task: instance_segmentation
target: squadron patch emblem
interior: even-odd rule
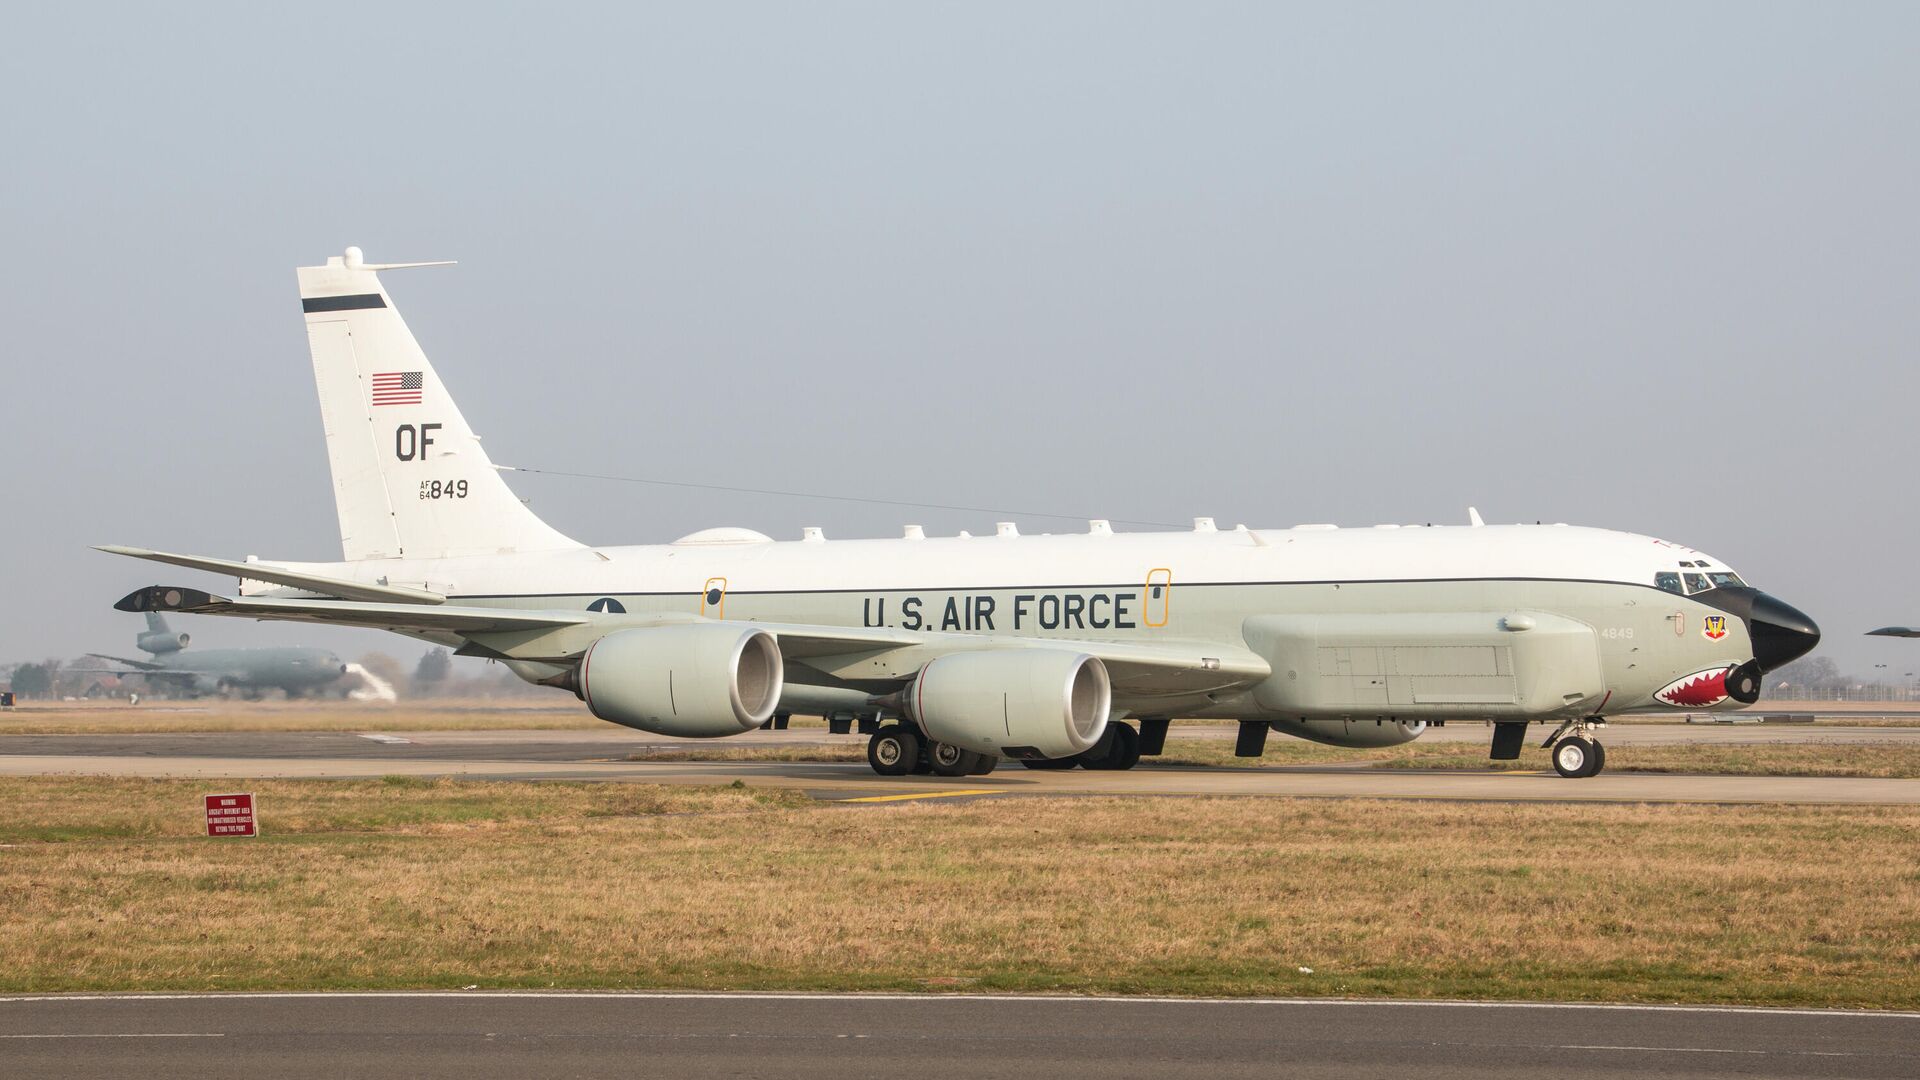
[[[1704,618],[1702,632],[1705,639],[1717,641],[1725,637],[1727,633],[1726,619],[1725,615],[1711,615]]]

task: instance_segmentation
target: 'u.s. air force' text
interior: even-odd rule
[[[1117,592],[1113,593],[1015,594],[1009,602],[991,595],[973,594],[926,598],[909,595],[894,602],[883,596],[863,599],[863,627],[896,627],[909,630],[1003,631],[1039,628],[1046,630],[1129,630],[1137,628],[1139,592]]]

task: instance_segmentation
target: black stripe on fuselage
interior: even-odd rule
[[[357,294],[344,296],[302,298],[302,304],[304,313],[330,312],[349,310],[386,308],[385,298],[378,294]]]

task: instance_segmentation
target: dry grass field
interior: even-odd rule
[[[32,777],[0,781],[0,990],[519,986],[1106,991],[1126,993],[1369,995],[1920,1006],[1920,808],[1527,805],[1375,802],[1003,798],[858,807],[811,803],[776,792],[601,785],[428,782],[256,782],[265,836],[214,841],[197,835],[200,783]]]

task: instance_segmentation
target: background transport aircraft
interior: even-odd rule
[[[1903,626],[1891,626],[1877,629],[1867,632],[1867,636],[1920,637],[1920,629]]]
[[[70,668],[66,670],[114,674],[123,677],[140,676],[194,695],[235,690],[252,696],[268,689],[281,689],[291,697],[318,690],[340,679],[347,669],[339,657],[323,648],[263,647],[189,650],[190,634],[174,632],[158,612],[147,612],[148,631],[136,635],[136,647],[153,658],[145,661],[94,653],[88,655],[122,664],[124,668]]]
[[[344,552],[339,563],[238,561],[119,547],[102,550],[241,578],[232,597],[173,585],[140,588],[117,607],[377,627],[503,661],[523,679],[575,692],[598,718],[652,732],[700,738],[741,734],[788,712],[865,713],[875,771],[969,775],[1011,758],[1033,768],[1127,768],[1161,748],[1171,718],[1238,720],[1240,754],[1257,757],[1270,730],[1343,747],[1399,744],[1446,720],[1492,721],[1492,757],[1516,758],[1531,724],[1552,725],[1553,765],[1563,776],[1593,776],[1605,763],[1594,729],[1624,711],[1733,709],[1757,700],[1762,675],[1812,650],[1820,635],[1811,619],[1696,550],[1641,535],[1555,525],[1428,527],[1220,529],[1203,517],[1190,532],[1117,533],[1098,520],[1084,534],[1029,537],[1003,523],[995,536],[933,538],[911,525],[900,539],[831,541],[814,528],[790,543],[737,527],[704,530],[660,546],[602,547],[573,542],[539,519],[508,488],[393,305],[376,272],[414,264],[371,265],[354,249],[298,273]]]

